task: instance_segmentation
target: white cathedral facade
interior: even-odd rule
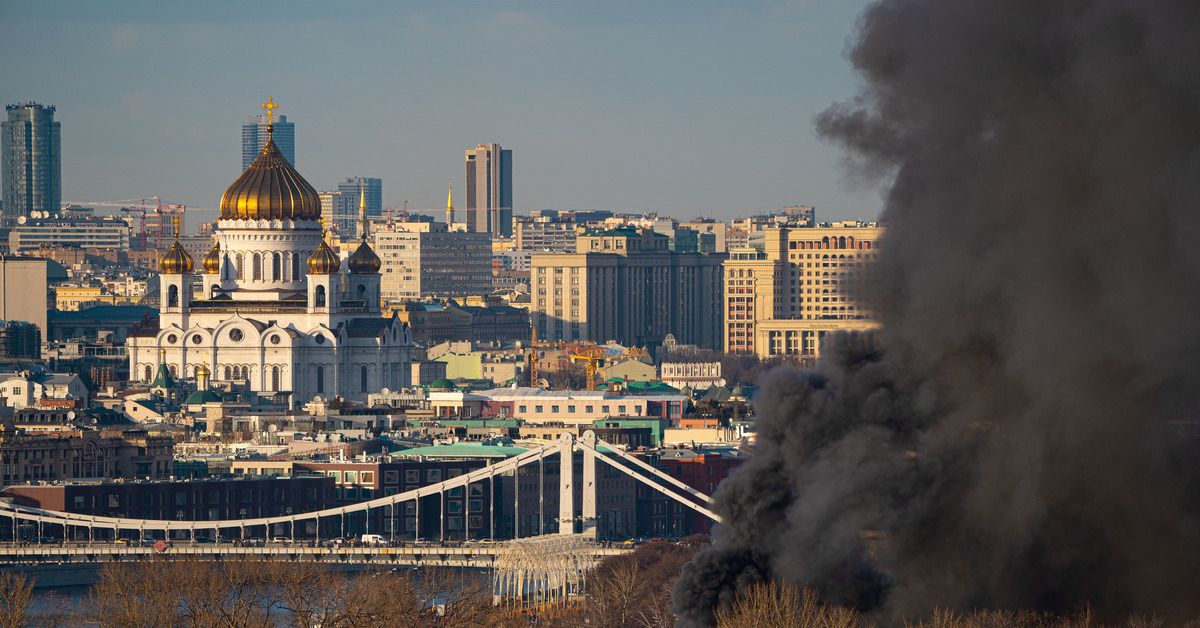
[[[222,197],[215,244],[198,269],[177,241],[160,261],[160,309],[158,329],[142,329],[127,340],[132,379],[149,383],[163,363],[175,377],[192,378],[202,363],[211,371],[211,380],[243,383],[252,392],[292,392],[292,404],[299,405],[319,397],[326,400],[334,397],[365,404],[368,394],[387,388],[397,390],[410,385],[413,342],[409,328],[396,317],[384,318],[380,312],[380,261],[364,238],[345,268],[324,240],[319,194],[285,159],[270,138],[257,158]],[[203,299],[191,300],[194,281],[203,281]]]

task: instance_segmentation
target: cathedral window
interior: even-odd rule
[[[280,254],[274,252],[272,262],[272,280],[278,281],[282,278],[281,261]]]
[[[236,256],[236,266],[237,280],[244,280],[244,262],[243,255],[239,252]]]
[[[318,393],[324,393],[324,370],[322,366],[316,366],[316,389]]]
[[[174,365],[170,365],[169,368],[170,375],[174,378],[177,377],[176,366]]]
[[[178,286],[174,285],[170,285],[168,289],[168,307],[178,307],[179,303],[179,291]]]
[[[292,280],[296,282],[301,275],[300,270],[300,255],[292,255]]]
[[[363,285],[359,285],[357,290],[358,298],[365,301],[366,297],[366,287]]]
[[[244,333],[240,329],[234,328],[229,333],[229,339],[235,342],[240,342],[244,337]]]
[[[262,266],[262,257],[258,252],[253,255],[252,267],[253,277],[253,281],[260,281],[263,279]]]
[[[361,388],[361,392],[366,393],[368,388],[368,370],[366,365],[362,365],[360,370]]]
[[[152,378],[152,370],[151,365],[147,364],[144,369],[145,375],[145,381],[150,382]]]
[[[225,366],[224,369],[224,379],[227,381],[231,380],[232,378],[231,370],[229,366]]]
[[[274,366],[272,369],[272,376],[271,391],[278,391],[280,384],[280,370],[278,366]]]
[[[317,286],[315,296],[315,307],[325,307],[326,301],[326,292],[324,286]],[[318,340],[319,343],[322,340]]]

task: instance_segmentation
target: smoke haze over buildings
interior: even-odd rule
[[[866,9],[850,58],[866,82],[857,98],[826,110],[816,121],[820,134],[848,149],[849,165],[860,177],[892,179],[883,217],[889,229],[878,279],[883,329],[874,337],[842,337],[826,345],[824,362],[810,372],[775,372],[757,400],[759,454],[720,487],[715,500],[727,526],[711,551],[699,555],[676,587],[675,603],[685,625],[708,625],[712,608],[755,580],[778,577],[818,588],[833,600],[876,610],[883,621],[924,615],[934,608],[1019,607],[1069,612],[1087,601],[1103,613],[1149,612],[1195,616],[1200,605],[1192,589],[1200,580],[1194,458],[1180,436],[1196,420],[1200,402],[1200,59],[1200,4],[1185,0],[883,0]],[[868,560],[868,541],[882,539]]]

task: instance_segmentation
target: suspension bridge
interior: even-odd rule
[[[718,523],[721,519],[712,510],[712,498],[599,438],[590,430],[579,438],[564,432],[557,441],[446,480],[388,496],[318,511],[257,518],[195,521],[109,517],[51,510],[0,501],[0,520],[9,519],[16,540],[18,526],[37,526],[39,538],[47,526],[56,527],[76,543],[0,548],[0,565],[58,562],[73,563],[147,559],[152,556],[217,560],[243,558],[316,561],[401,566],[479,567],[492,569],[495,588],[506,596],[569,594],[582,588],[583,571],[602,558],[630,550],[597,542],[597,463],[602,463]],[[490,483],[493,496],[496,479],[533,464],[543,473],[545,460],[555,458],[562,472],[558,473],[558,533],[521,537],[514,525],[515,538],[504,542],[443,544],[439,543],[387,544],[347,547],[320,536],[322,521],[332,518],[344,521],[347,515],[382,508],[393,514],[410,502],[420,530],[422,499],[483,482]],[[266,530],[267,537],[261,547],[228,543],[196,543],[198,532],[247,539],[247,530]],[[139,540],[150,535],[165,541],[154,547],[97,542],[97,531],[102,531],[100,538],[116,538],[136,530]],[[580,512],[576,512],[574,460],[580,453],[582,457]],[[487,536],[494,540],[496,499],[491,499]],[[446,513],[441,509],[429,516],[438,516],[445,539]],[[513,512],[519,510],[519,491],[513,491]]]

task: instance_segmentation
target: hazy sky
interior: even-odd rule
[[[840,169],[841,153],[815,138],[811,118],[831,103],[852,97],[858,84],[843,54],[865,0],[555,2],[0,2],[0,92],[6,105],[30,100],[55,105],[62,128],[63,201],[115,201],[158,195],[166,202],[213,208],[241,170],[240,127],[270,95],[296,129],[296,168],[320,191],[348,176],[381,177],[385,205],[444,209],[446,181],[452,181],[459,209],[463,206],[464,150],[494,141],[513,151],[516,212],[534,209],[598,209],[726,218],[798,204],[815,205],[820,219],[875,218],[880,205],[878,190],[853,190]]]

